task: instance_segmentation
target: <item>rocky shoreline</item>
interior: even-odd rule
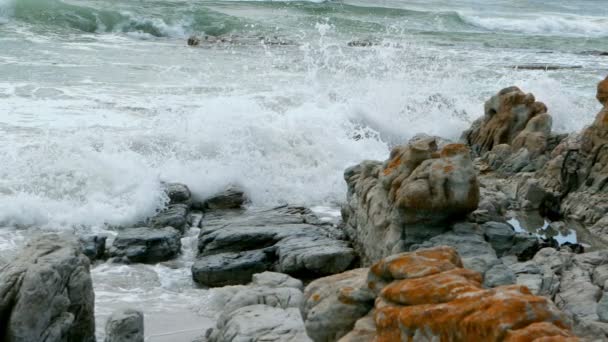
[[[608,250],[603,242],[608,236],[608,79],[598,84],[597,99],[603,106],[593,123],[582,131],[566,135],[553,132],[549,108],[515,86],[503,89],[485,103],[485,112],[456,143],[423,134],[392,150],[387,161],[364,161],[344,171],[348,190],[339,225],[320,220],[309,208],[291,206],[263,209],[247,209],[246,193],[235,186],[202,201],[195,200],[185,184],[164,184],[168,200],[165,210],[133,227],[121,227],[115,237],[44,234],[32,238],[15,259],[0,262],[0,339],[4,341],[95,341],[94,293],[90,273],[90,263],[124,264],[169,262],[182,253],[182,239],[190,229],[199,229],[196,260],[191,267],[193,287],[220,287],[222,311],[214,327],[200,333],[199,341],[483,341],[608,341]],[[106,325],[106,342],[144,341],[143,312],[126,308],[111,315]],[[575,241],[557,241],[549,231],[566,231],[575,220],[597,240],[591,246]],[[524,214],[537,215],[550,223],[535,235],[515,229],[513,217]]]

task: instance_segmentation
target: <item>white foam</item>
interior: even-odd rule
[[[494,31],[509,31],[529,34],[550,35],[570,36],[593,37],[608,37],[608,18],[604,17],[595,17],[568,15],[560,15],[543,13],[538,15],[533,15],[519,14],[515,16],[506,17],[470,15],[460,14],[461,18],[466,22],[475,26]]]

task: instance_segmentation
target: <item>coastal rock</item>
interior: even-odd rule
[[[533,340],[578,341],[570,329],[571,322],[566,314],[562,312],[547,298],[532,295],[526,287],[517,285],[501,286],[491,289],[482,289],[482,274],[461,267],[463,263],[455,249],[445,246],[437,247],[393,255],[381,260],[369,269],[367,285],[376,297],[372,311],[366,315],[359,312],[354,315],[349,311],[336,311],[322,324],[307,330],[314,341],[336,341],[342,335],[341,342],[364,341],[461,341],[529,341]],[[337,285],[341,275],[335,275],[310,284],[305,291],[305,297],[316,306],[330,298],[335,298],[335,292],[363,291],[360,280],[356,281],[354,289]],[[331,318],[346,319],[353,330],[347,333],[321,335],[332,323]],[[360,279],[360,276],[345,274],[346,279]],[[327,307],[332,307],[336,301],[329,301]],[[352,304],[351,300],[343,302]]]
[[[602,105],[606,106],[608,101],[608,77],[602,81],[598,83],[597,90],[596,98]]]
[[[89,267],[89,260],[82,252],[78,242],[72,238],[55,234],[34,237],[14,259],[0,268],[0,340],[17,342],[44,341],[53,342],[72,341],[95,342],[94,295]]]
[[[485,103],[484,116],[473,123],[472,127],[463,133],[463,139],[476,155],[480,156],[492,150],[496,146],[503,144],[511,145],[521,132],[525,130],[532,118],[538,115],[546,115],[547,109],[545,105],[541,102],[536,102],[534,95],[522,92],[519,88],[512,86],[501,90]],[[530,129],[523,136],[518,138],[518,147],[525,146],[526,136],[535,131],[543,131],[548,123],[550,128],[550,120],[545,117],[529,127]]]
[[[346,170],[344,175],[348,186],[347,202],[342,209],[345,230],[361,254],[364,264],[368,264],[390,254],[408,250],[410,246],[427,240],[448,230],[450,221],[465,216],[477,208],[479,201],[479,188],[468,149],[462,144],[448,144],[438,152],[435,139],[421,139],[409,145],[395,147],[392,151],[389,160],[384,163],[367,161]]]
[[[605,290],[605,292],[603,292],[602,296],[599,302],[598,301],[596,312],[601,322],[608,322],[608,294]]]
[[[166,208],[150,219],[150,223],[151,227],[157,228],[172,227],[178,230],[182,235],[185,231],[188,223],[189,205],[182,203],[170,205]]]
[[[284,309],[272,307],[267,305],[251,305],[233,311],[231,315],[223,315],[217,323],[217,328],[208,335],[208,342],[227,342],[250,341],[275,341],[304,342],[312,341],[307,336],[301,322],[302,320],[299,310],[295,308]]]
[[[361,268],[318,279],[310,283],[306,288],[304,294],[304,299],[301,309],[302,316],[304,320],[307,333],[314,341],[336,341],[351,330],[357,320],[367,314],[373,307],[374,296],[367,287],[368,268]]]
[[[187,41],[187,45],[190,46],[198,46],[200,43],[200,38],[196,36],[190,36]]]
[[[144,324],[143,313],[140,311],[132,309],[124,309],[111,314],[106,323],[105,330],[106,337],[105,338],[105,342],[144,342]]]
[[[119,232],[109,250],[109,255],[117,261],[122,260],[129,262],[154,263],[170,260],[179,254],[181,247],[181,233],[172,227],[167,227],[159,229],[153,228],[142,227],[140,228],[133,228],[125,229]]]
[[[191,269],[194,281],[202,285],[213,287],[218,286],[244,284],[249,283],[252,279],[253,274],[263,272],[272,268],[274,257],[274,251],[266,249],[240,252],[230,252],[204,256],[196,260]]]
[[[484,235],[485,239],[489,242],[495,251],[498,256],[503,256],[507,252],[513,247],[513,243],[515,232],[509,224],[500,222],[488,222],[484,224],[483,223],[482,227],[484,231]]]
[[[505,264],[500,263],[493,266],[488,270],[484,274],[484,279],[483,286],[490,288],[495,287],[503,285],[509,285],[516,284],[517,279],[515,273],[509,268]]]
[[[107,236],[90,235],[89,236],[80,237],[79,241],[82,247],[82,252],[89,258],[91,262],[98,260],[103,259],[105,254]]]
[[[305,277],[314,277],[343,272],[356,261],[356,253],[340,232],[332,226],[320,224],[309,209],[293,207],[281,207],[270,210],[239,212],[227,211],[218,211],[211,215],[206,215],[202,223],[203,227],[200,232],[198,242],[199,258],[193,266],[193,276],[196,281],[208,286],[214,286],[232,284],[243,284],[249,282],[253,274],[269,270]],[[242,274],[233,273],[242,271]]]
[[[189,189],[186,185],[179,183],[168,183],[164,185],[166,193],[170,201],[169,204],[190,204],[191,200],[191,193]]]
[[[223,191],[212,196],[204,200],[199,202],[193,203],[193,207],[197,209],[206,210],[233,209],[237,209],[242,207],[247,200],[244,190],[238,186],[232,185],[227,188]]]
[[[302,319],[298,309],[302,302],[301,282],[284,274],[265,272],[253,276],[254,282],[246,286],[229,286],[215,290],[224,293],[225,302],[221,304],[222,310],[214,328],[208,330],[207,337],[209,342],[240,341],[311,341],[306,335]]]
[[[540,182],[552,196],[558,200],[559,214],[578,220],[591,227],[592,232],[601,235],[606,234],[605,224],[598,224],[608,213],[608,113],[606,89],[608,85],[608,81],[604,80],[598,86],[597,98],[604,107],[597,115],[593,123],[578,134],[573,134],[557,146],[551,154],[551,159],[539,173]]]

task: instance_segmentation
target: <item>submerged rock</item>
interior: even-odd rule
[[[109,255],[117,261],[123,260],[129,262],[154,263],[170,260],[179,254],[181,247],[181,233],[172,227],[167,227],[158,229],[154,228],[140,227],[142,228],[133,228],[125,229],[119,232],[109,250]]]
[[[105,330],[106,337],[105,338],[105,342],[144,342],[144,317],[142,311],[131,309],[124,309],[111,314],[106,323]]]
[[[16,342],[43,341],[53,342],[70,341],[95,342],[94,295],[89,267],[89,259],[83,254],[78,242],[73,238],[52,234],[48,234],[33,238],[15,259],[0,267],[0,340]]]

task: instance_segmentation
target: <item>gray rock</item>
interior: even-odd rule
[[[608,279],[608,264],[602,264],[604,265],[600,265],[595,268],[592,274],[593,282],[596,286],[604,287],[604,285]]]
[[[74,238],[52,234],[34,237],[14,259],[0,268],[0,340],[16,342],[45,341],[51,342],[72,341],[95,342],[94,295],[89,268],[89,259],[82,253],[80,245]]]
[[[250,281],[252,274],[268,270],[272,270],[293,275],[311,277],[343,272],[357,259],[353,249],[331,226],[309,224],[305,222],[316,222],[316,218],[308,209],[292,207],[284,207],[270,210],[246,212],[226,212],[205,217],[202,223],[203,227],[200,232],[198,241],[199,259],[193,268],[196,273],[194,280],[201,279],[201,284],[214,286],[230,284],[244,284]],[[204,274],[223,274],[223,269],[247,271],[241,276],[231,275],[236,281],[227,283],[222,280],[218,283],[206,280]],[[249,252],[266,248],[267,252],[262,254]],[[248,271],[253,264],[258,265]],[[219,279],[224,279],[223,275]]]
[[[233,312],[243,307],[261,304],[283,309],[294,308],[299,308],[303,299],[302,291],[296,288],[284,287],[275,288],[252,286],[245,286],[231,297],[222,310],[222,315],[232,315]]]
[[[522,209],[526,210],[530,210],[539,209],[547,196],[547,193],[544,188],[540,185],[540,181],[538,179],[530,178],[525,180],[519,188],[517,192],[517,197],[520,202],[527,201],[525,206],[522,205]]]
[[[245,195],[245,191],[241,188],[237,186],[230,186],[225,190],[208,198],[203,201],[199,203],[194,204],[195,207],[200,209],[207,210],[230,209],[234,209],[241,208],[247,200]]]
[[[561,283],[559,291],[555,298],[556,305],[574,318],[575,323],[583,321],[598,321],[597,308],[597,303],[602,293],[599,287],[593,284],[589,272],[575,265],[564,272],[561,278]]]
[[[485,272],[484,277],[484,286],[489,288],[498,286],[505,285],[515,284],[517,279],[514,272],[508,267],[501,263],[495,265]]]
[[[505,253],[509,254],[516,255],[520,261],[525,261],[530,259],[540,250],[541,246],[538,237],[531,234],[521,232],[523,233],[516,233],[513,237],[513,245],[511,249]]]
[[[304,291],[304,301],[301,307],[302,316],[304,320],[307,333],[314,341],[336,341],[351,331],[357,320],[365,315],[373,308],[375,296],[367,287],[368,268],[361,268],[318,279],[309,284]]]
[[[132,228],[123,230],[118,233],[109,251],[109,255],[117,261],[122,260],[130,262],[153,263],[170,260],[179,254],[181,247],[181,234],[175,229],[171,227],[167,227],[159,229],[142,227],[143,228]]]
[[[178,183],[166,183],[165,186],[165,191],[170,200],[169,204],[185,204],[189,205],[191,202],[191,193],[189,189],[186,185]]]
[[[140,311],[132,309],[125,309],[113,313],[108,319],[106,323],[105,330],[106,335],[105,342],[144,342],[144,324],[143,313]]]
[[[155,228],[172,227],[178,230],[182,234],[184,233],[187,227],[188,222],[189,206],[183,203],[181,204],[174,204],[170,205],[166,208],[150,219],[150,225]]]
[[[471,234],[463,233],[449,232],[434,237],[421,244],[412,246],[411,249],[413,251],[422,248],[427,248],[445,245],[453,247],[456,249],[461,257],[464,267],[477,271],[483,274],[492,267],[500,262],[498,259],[494,250],[488,242],[486,242],[481,234]]]
[[[506,223],[496,222],[488,222],[482,225],[484,232],[485,239],[490,243],[496,252],[497,256],[502,256],[513,247],[515,232],[510,225]]]
[[[88,236],[80,237],[80,245],[81,243],[83,253],[92,261],[103,259],[105,254],[107,236],[90,235],[92,236]]]
[[[193,280],[199,284],[212,287],[219,286],[243,284],[249,283],[252,279],[253,274],[264,272],[272,268],[274,258],[274,251],[271,249],[239,252],[235,253],[231,252],[205,256],[198,259],[192,266],[192,272]]]
[[[263,273],[254,274],[252,278],[252,285],[257,286],[263,286],[273,288],[285,287],[294,288],[301,290],[303,290],[303,284],[301,280],[291,277],[286,274],[274,272],[261,272]]]
[[[599,302],[598,302],[596,311],[600,321],[604,322],[608,322],[608,292],[603,292],[602,296]]]
[[[307,342],[311,341],[306,334],[300,313],[297,309],[293,308],[284,309],[272,307],[267,305],[251,305],[233,311],[231,315],[222,315],[220,319],[217,323],[216,329],[210,330],[208,337],[209,342],[230,342],[263,341]]]

